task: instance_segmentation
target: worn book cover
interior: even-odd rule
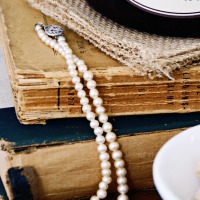
[[[101,172],[97,149],[97,145],[94,139],[95,137],[85,118],[49,120],[47,125],[33,125],[27,126],[19,123],[14,114],[14,108],[0,109],[0,138],[2,139],[0,143],[0,171],[1,177],[9,197],[9,199],[14,199],[16,188],[20,197],[36,196],[40,199],[66,199],[89,196],[95,193],[101,176]],[[130,190],[150,189],[154,189],[152,177],[152,166],[153,160],[158,150],[167,140],[187,127],[193,126],[199,123],[200,113],[189,113],[183,114],[158,115],[115,117],[110,119],[115,127],[124,156],[128,172],[128,178]],[[110,192],[116,192],[116,186],[115,181],[109,187]],[[115,173],[112,173],[113,180],[116,180]]]
[[[25,124],[44,123],[47,119],[73,117],[79,117],[83,116],[77,96],[70,79],[65,61],[62,57],[41,42],[34,31],[34,24],[40,21],[46,24],[59,24],[29,6],[25,0],[17,0],[9,1],[3,0],[0,2],[1,10],[0,25],[1,27],[0,32],[4,53],[6,58],[14,99],[15,97],[15,106],[17,115],[20,121]],[[95,79],[97,83],[97,87],[104,102],[107,112],[110,116],[125,115],[159,113],[173,113],[194,112],[200,110],[199,98],[200,92],[200,85],[199,78],[200,72],[199,67],[177,70],[174,74],[175,81],[168,80],[167,78],[156,78],[152,80],[147,77],[142,77],[135,74],[132,69],[124,66],[100,51],[87,41],[69,29],[65,28],[65,36],[70,46],[75,54],[86,62],[89,68],[93,71]]]

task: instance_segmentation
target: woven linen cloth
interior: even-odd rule
[[[171,73],[174,69],[185,67],[199,65],[200,59],[200,38],[186,38],[168,37],[155,35],[137,31],[132,29],[126,28],[106,18],[89,6],[86,0],[27,0],[34,8],[38,9],[46,15],[51,17],[69,28],[73,30],[107,54],[116,59],[123,64],[133,69],[138,74],[143,76],[147,75],[152,78],[156,76],[160,77],[164,75],[173,80]]]

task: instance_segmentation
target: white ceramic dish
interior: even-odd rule
[[[127,0],[127,1],[136,6],[144,10],[155,14],[162,15],[170,17],[185,17],[183,18],[190,17],[200,17],[200,1],[198,0],[167,0],[163,1],[157,0]]]
[[[197,165],[200,161],[200,125],[193,127],[188,129],[175,136],[168,141],[159,151],[154,160],[153,167],[153,176],[155,185],[159,193],[164,200],[194,200],[194,195],[200,185],[200,180],[196,173]]]

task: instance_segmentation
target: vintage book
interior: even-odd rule
[[[159,195],[156,190],[144,190],[140,191],[138,190],[129,194],[130,199],[139,200],[150,200],[148,199],[155,200],[161,200],[160,196]],[[8,200],[8,199],[5,189],[1,180],[0,178],[0,200]],[[117,194],[112,194],[108,196],[109,200],[115,200],[117,196],[115,195]],[[81,200],[88,200],[88,198],[81,198]],[[20,200],[22,200],[21,198]]]
[[[21,123],[28,124],[45,123],[46,119],[73,117],[79,117],[83,116],[79,102],[68,73],[66,64],[64,59],[50,48],[44,45],[37,37],[34,31],[34,26],[36,22],[41,21],[47,24],[57,23],[29,6],[27,2],[23,0],[15,0],[11,1],[1,0],[0,5],[2,9],[1,13],[0,22],[1,29],[0,30],[1,38],[9,72],[10,80],[15,100],[15,106],[17,115]],[[110,116],[157,113],[175,113],[194,112],[200,110],[200,82],[199,77],[200,73],[199,66],[182,70],[178,70],[173,74],[175,81],[168,80],[167,78],[156,78],[152,80],[146,77],[137,76],[130,68],[123,66],[115,60],[100,51],[87,41],[69,29],[65,28],[65,35],[74,53],[82,59],[84,59],[86,63],[93,72],[100,94],[104,101],[107,112]]]
[[[39,199],[67,199],[88,196],[95,193],[101,176],[100,165],[96,148],[96,143],[94,140],[94,135],[88,124],[84,118],[51,120],[48,121],[47,125],[33,125],[27,126],[19,123],[14,114],[14,108],[0,109],[0,125],[1,129],[0,134],[1,141],[0,162],[0,174],[8,195],[10,199],[14,199],[16,187],[18,191],[18,195],[33,195],[39,196]],[[117,133],[124,155],[128,172],[129,185],[131,190],[150,189],[154,188],[152,177],[152,166],[153,160],[158,150],[167,140],[187,127],[193,126],[200,123],[200,113],[181,114],[136,116],[128,116],[111,118]],[[110,193],[116,191],[115,181],[109,188]],[[15,181],[16,179],[21,181]]]
[[[139,200],[150,200],[148,199],[155,200],[161,200],[160,196],[159,195],[156,190],[142,190],[144,191],[139,191],[133,192],[129,195],[130,197],[130,199]],[[5,189],[1,180],[0,178],[0,200],[8,200],[8,199]],[[115,200],[117,196],[115,195],[117,194],[112,194],[110,195],[109,196],[109,200]],[[81,200],[88,200],[88,198],[81,198]],[[21,198],[20,200],[22,200]]]

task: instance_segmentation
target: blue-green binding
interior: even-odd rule
[[[36,144],[41,144],[55,142],[73,142],[89,140],[93,140],[95,137],[92,130],[89,126],[89,122],[84,118],[78,118],[60,119],[48,120],[46,125],[23,125],[19,123],[16,117],[15,113],[14,108],[7,108],[5,109],[0,109],[0,138],[10,142],[15,142],[15,146],[18,147]],[[175,114],[144,115],[136,116],[129,116],[111,117],[110,119],[116,132],[118,136],[127,135],[132,135],[138,133],[154,131],[165,130],[187,127],[196,125],[200,123],[200,111],[195,113]]]

